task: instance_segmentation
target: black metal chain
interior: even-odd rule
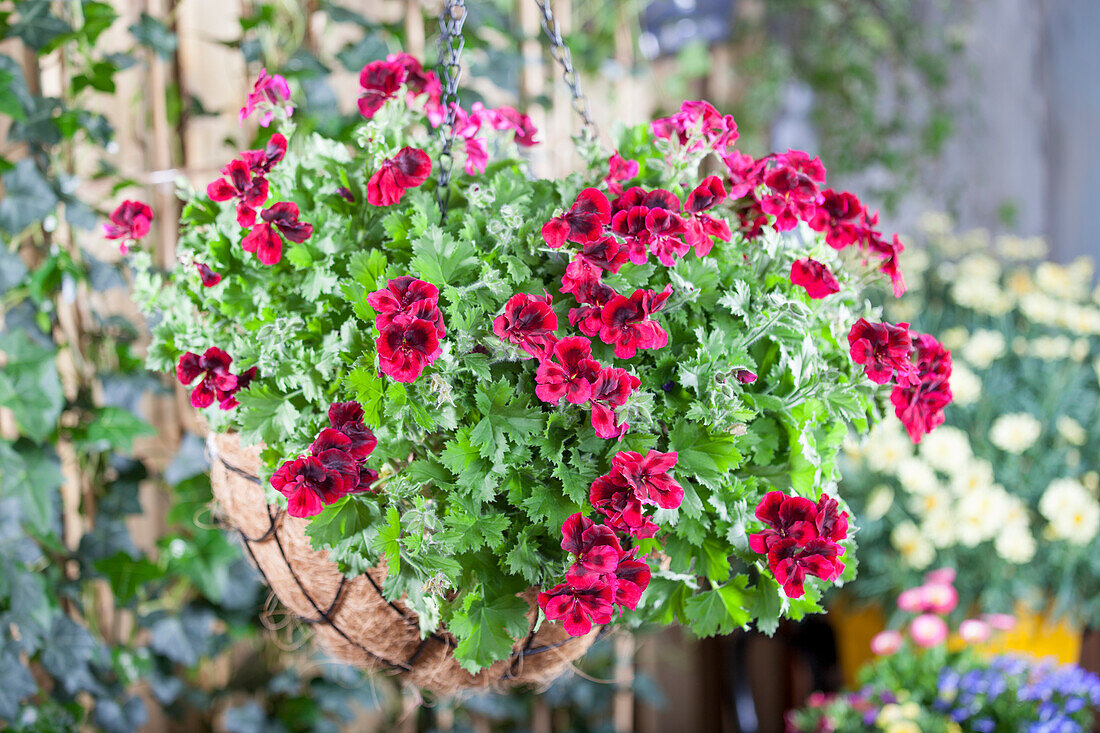
[[[582,91],[578,75],[572,64],[570,52],[562,37],[559,25],[550,7],[550,0],[534,0],[540,11],[542,27],[551,44],[550,52],[553,57],[562,68],[562,76],[572,96],[572,107],[584,122],[584,134],[594,140],[598,137],[598,128],[591,116],[587,98]]]
[[[452,149],[456,136],[455,127],[458,85],[461,74],[460,56],[464,46],[462,31],[466,16],[465,0],[446,0],[439,20],[440,34],[438,64],[443,90],[441,101],[444,112],[444,119],[438,130],[443,144],[439,156],[439,170],[436,192],[436,198],[441,214],[441,220],[445,223],[450,195],[450,180],[453,163]]]

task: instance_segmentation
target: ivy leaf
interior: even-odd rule
[[[130,32],[140,44],[153,50],[165,60],[170,60],[178,47],[178,38],[167,26],[158,19],[142,11],[138,22],[129,27]]]
[[[492,599],[483,599],[479,592],[471,592],[466,596],[462,605],[454,614],[448,623],[448,628],[459,641],[455,651],[455,657],[463,668],[473,674],[497,661],[508,657],[515,639],[520,638],[528,632],[527,603],[519,597],[506,595]]]
[[[38,692],[38,687],[30,672],[22,662],[18,652],[10,642],[0,649],[0,718],[13,723],[22,709],[22,701]]]
[[[146,422],[130,412],[116,407],[104,407],[96,410],[93,420],[85,426],[82,436],[78,436],[74,442],[78,447],[90,452],[103,452],[109,449],[122,452],[130,452],[135,437],[155,434],[156,430]]]
[[[0,405],[10,408],[21,431],[35,441],[43,441],[55,430],[64,402],[64,398],[54,359],[56,352],[53,348],[42,347],[32,342],[24,331],[0,334],[0,350],[6,354],[7,362],[0,372]]]
[[[751,617],[745,605],[745,585],[748,579],[744,576],[740,576],[734,581],[718,588],[702,592],[688,597],[684,605],[686,618],[690,621],[692,630],[700,636],[712,636],[718,634],[728,634],[748,623]]]
[[[59,490],[63,481],[59,461],[51,448],[32,448],[28,450],[0,441],[0,485],[3,495],[12,497],[19,502],[24,520],[32,532],[42,537],[57,533],[60,528],[60,497]]]
[[[53,15],[51,11],[51,2],[25,2],[19,4],[19,19],[11,25],[8,31],[11,35],[21,38],[29,47],[37,52],[44,49],[62,36],[71,32],[72,28],[63,20]]]
[[[73,695],[82,690],[97,692],[100,688],[89,667],[97,651],[97,643],[88,631],[65,615],[61,615],[55,618],[50,634],[50,644],[42,654],[41,659],[44,668],[59,682],[68,694]]]
[[[131,599],[142,585],[161,576],[161,572],[158,566],[143,557],[135,559],[123,552],[119,552],[111,556],[98,560],[94,565],[95,569],[106,577],[118,601],[126,603]]]
[[[12,72],[0,67],[0,115],[8,116],[14,120],[21,121],[26,119],[26,114],[18,96],[13,88],[16,83],[16,77]]]

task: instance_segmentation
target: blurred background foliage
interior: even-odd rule
[[[400,726],[403,730],[505,730],[528,724],[580,731],[613,730],[612,706],[631,687],[597,681],[618,676],[624,652],[606,641],[584,661],[585,673],[557,683],[543,694],[491,695],[423,707],[410,693],[314,656],[300,629],[273,608],[238,546],[211,522],[206,457],[178,389],[147,375],[142,367],[145,327],[128,305],[127,273],[96,229],[119,196],[151,200],[156,211],[155,249],[163,265],[174,259],[174,180],[182,174],[204,185],[222,151],[199,149],[204,139],[187,133],[212,122],[226,150],[252,145],[236,126],[236,110],[207,107],[204,79],[187,78],[187,65],[197,63],[180,28],[196,0],[114,3],[79,0],[18,0],[0,5],[0,314],[0,717],[11,730],[48,731],[90,727],[110,731],[220,728],[233,733]],[[938,99],[957,41],[924,32],[920,20],[943,4],[908,0],[740,0],[696,5],[636,0],[556,2],[575,61],[596,88],[649,88],[644,117],[672,111],[672,99],[707,97],[740,123],[744,149],[758,155],[770,150],[782,120],[807,113],[833,171],[844,174],[880,167],[888,171],[883,199],[910,179],[951,130],[951,115]],[[346,140],[357,118],[344,93],[364,63],[404,48],[433,61],[436,4],[397,0],[375,14],[371,2],[240,2],[235,25],[203,28],[203,40],[238,54],[242,92],[261,66],[290,78],[298,96],[297,125]],[[529,1],[470,0],[463,103],[494,93],[543,110],[548,157],[569,140],[569,129],[555,129],[556,77]],[[630,677],[637,698],[659,706],[657,685],[641,671]],[[524,79],[532,65],[543,80]],[[899,101],[920,98],[920,110]]]

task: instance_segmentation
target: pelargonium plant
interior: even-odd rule
[[[787,733],[858,733],[872,729],[889,733],[1018,733],[1087,733],[1093,729],[1095,711],[1100,708],[1100,677],[1074,665],[1057,665],[1052,661],[1023,656],[988,656],[983,647],[999,632],[1012,629],[1015,617],[996,614],[963,620],[955,631],[956,640],[948,643],[950,629],[944,617],[958,604],[954,570],[943,568],[928,573],[922,585],[906,589],[898,599],[898,607],[906,616],[906,629],[882,631],[871,640],[871,649],[878,658],[859,671],[860,689],[835,695],[812,694],[805,708],[787,713]]]
[[[1093,267],[1086,259],[1065,266],[1043,261],[1043,242],[977,232],[955,234],[941,216],[925,218],[924,238],[901,259],[916,287],[903,302],[886,298],[887,313],[939,334],[953,349],[952,390],[956,401],[944,413],[946,424],[915,447],[903,431],[912,424],[886,419],[851,453],[852,463],[845,471],[844,494],[862,521],[861,544],[867,550],[861,582],[852,585],[853,592],[876,600],[912,585],[929,566],[945,565],[957,568],[961,608],[1013,612],[1020,604],[1083,624],[1100,623],[1100,479],[1095,458],[1100,448],[1100,291],[1093,291]]]
[[[602,624],[681,621],[703,635],[749,625],[771,631],[780,619],[818,611],[823,590],[855,575],[850,516],[836,490],[838,449],[849,429],[865,430],[900,389],[906,414],[925,429],[937,424],[947,370],[933,340],[886,322],[862,299],[860,284],[881,274],[903,291],[896,239],[886,240],[856,197],[826,189],[823,163],[797,150],[754,159],[735,151],[736,125],[705,102],[686,102],[675,116],[623,132],[615,154],[590,156],[588,170],[557,181],[536,180],[516,153],[538,139],[529,119],[512,108],[453,107],[458,162],[446,218],[435,200],[444,109],[436,76],[403,53],[367,65],[360,76],[362,122],[351,144],[296,134],[282,95],[249,97],[249,105],[279,124],[263,148],[241,152],[205,190],[185,192],[178,268],[168,275],[154,272],[140,252],[133,256],[140,299],[158,317],[148,362],[184,382],[213,431],[236,431],[245,443],[261,443],[270,499],[309,521],[311,541],[353,575],[385,561],[387,598],[405,597],[427,635],[443,625],[457,638],[456,657],[472,671],[506,656],[529,606],[517,594],[535,586],[544,618],[579,636]],[[710,159],[723,173],[700,173]]]

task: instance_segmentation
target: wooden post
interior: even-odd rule
[[[613,676],[616,688],[613,700],[613,724],[615,733],[631,733],[634,729],[634,695],[633,686],[635,675],[634,665],[635,643],[633,635],[623,630],[614,637],[614,653],[615,663]]]

